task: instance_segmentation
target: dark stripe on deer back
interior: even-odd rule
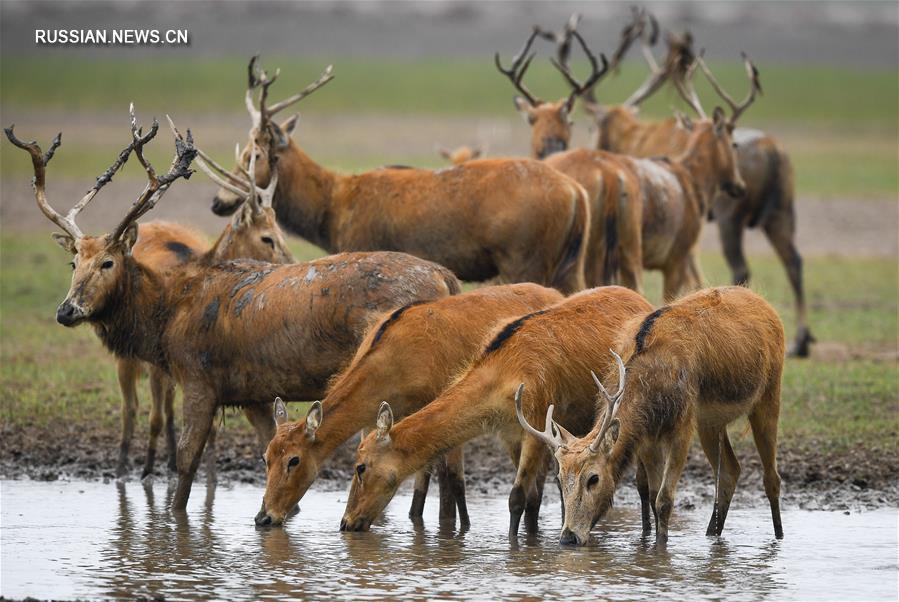
[[[369,350],[373,349],[383,336],[386,330],[392,325],[399,320],[403,313],[412,307],[424,304],[426,301],[422,300],[418,300],[403,306],[393,311],[389,317],[381,323],[376,332],[373,339]]]
[[[196,256],[193,250],[185,244],[178,241],[167,241],[164,246],[174,254],[181,263],[185,263],[191,261]]]
[[[483,355],[485,356],[501,348],[504,343],[521,328],[526,321],[533,317],[546,313],[547,310],[539,310],[522,316],[507,324],[494,338],[485,349]]]
[[[670,309],[667,305],[654,311],[645,318],[640,327],[635,338],[636,345],[634,354],[636,355],[642,352],[645,348],[645,341],[657,319]]]

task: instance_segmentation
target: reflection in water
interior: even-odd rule
[[[410,500],[401,494],[370,533],[340,533],[337,528],[345,501],[342,493],[311,491],[304,498],[302,512],[281,529],[256,529],[251,522],[260,494],[253,486],[217,487],[207,482],[205,499],[195,494],[186,512],[168,512],[174,482],[116,484],[8,481],[2,482],[2,530],[0,595],[11,597],[124,598],[164,596],[170,598],[282,599],[315,596],[367,598],[401,597],[512,598],[518,597],[642,599],[666,596],[740,599],[777,598],[896,598],[896,511],[888,510],[845,516],[839,513],[785,512],[786,539],[778,542],[771,537],[768,509],[732,510],[723,538],[706,538],[702,513],[677,512],[666,548],[640,535],[639,515],[631,508],[614,508],[586,548],[560,548],[557,543],[560,510],[558,501],[545,504],[540,533],[510,542],[506,536],[507,508],[505,497],[469,499],[473,525],[465,531],[437,521],[436,508],[427,507],[424,522],[412,523],[404,516]]]

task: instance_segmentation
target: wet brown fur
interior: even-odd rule
[[[360,430],[373,427],[378,405],[383,400],[388,401],[396,417],[401,418],[416,411],[435,398],[481,349],[481,342],[497,322],[550,305],[563,299],[557,291],[528,283],[480,288],[464,294],[412,305],[385,315],[365,336],[349,366],[335,379],[322,403],[323,414],[319,427],[310,434],[305,421],[280,425],[266,452],[267,483],[262,505],[273,523],[280,523],[316,478],[321,467],[339,446]],[[464,483],[460,465],[454,471],[464,494]],[[460,515],[467,523],[463,497],[460,503]],[[299,458],[299,465],[288,468],[287,463],[293,457]],[[425,493],[417,489],[416,494],[423,497]]]
[[[681,299],[658,312],[631,320],[621,331],[616,346],[627,367],[625,393],[616,417],[619,422],[616,436],[611,429],[595,453],[588,449],[602,421],[584,438],[570,441],[556,452],[566,507],[562,540],[585,544],[590,530],[611,505],[615,489],[630,465],[638,465],[638,488],[644,503],[643,534],[650,533],[649,507],[656,516],[657,541],[665,541],[676,488],[695,430],[716,475],[721,455],[717,502],[707,534],[716,536],[721,533],[740,470],[725,427],[741,416],[747,416],[762,460],[765,488],[772,510],[776,537],[781,537],[776,449],[781,377],[785,353],[783,327],[775,310],[758,295],[740,286],[701,290]],[[607,388],[614,390],[617,371],[613,365],[604,378]],[[542,417],[534,416],[534,424],[542,424]],[[593,485],[588,484],[595,474],[599,477]]]
[[[537,520],[549,455],[542,443],[524,433],[516,419],[513,396],[520,383],[525,383],[524,406],[526,415],[542,419],[549,404],[555,404],[559,421],[575,432],[586,433],[594,419],[595,405],[588,372],[605,358],[621,326],[632,317],[646,314],[652,306],[636,292],[620,287],[605,287],[581,292],[527,319],[492,352],[484,354],[434,401],[393,426],[383,439],[372,433],[362,441],[357,454],[357,462],[366,465],[361,487],[358,476],[354,478],[344,518],[344,528],[351,530],[367,529],[389,501],[402,481],[440,455],[482,433],[498,433],[518,470],[510,497],[510,535],[516,535],[522,512],[529,532],[537,528]],[[483,342],[484,348],[506,328],[501,324]]]

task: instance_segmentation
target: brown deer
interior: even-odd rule
[[[521,159],[482,159],[445,169],[383,168],[356,175],[340,175],[313,162],[290,137],[297,123],[296,115],[279,125],[272,120],[276,113],[310,94],[332,78],[330,68],[304,91],[272,106],[267,105],[268,88],[278,77],[256,72],[256,56],[250,61],[247,106],[253,120],[249,137],[261,150],[256,166],[256,182],[267,186],[273,169],[280,175],[273,205],[282,227],[329,251],[400,250],[434,261],[451,269],[461,279],[482,282],[498,276],[502,282],[536,282],[571,292],[582,289],[584,249],[589,230],[589,214],[584,192],[576,182],[538,162]],[[220,215],[232,212],[239,197],[222,187],[214,202],[213,211]],[[239,169],[247,165],[250,153],[244,151]],[[261,88],[258,109],[252,95]]]
[[[262,510],[256,519],[256,524],[280,524],[316,478],[321,467],[339,446],[360,430],[373,427],[379,403],[386,399],[399,418],[417,411],[436,398],[481,349],[481,341],[496,323],[540,310],[563,299],[557,291],[534,284],[525,283],[480,288],[466,293],[429,302],[405,306],[386,314],[370,330],[359,347],[351,364],[335,379],[323,401],[312,405],[304,421],[281,424],[266,451],[267,481]],[[450,452],[455,461],[449,462],[448,482],[441,480],[441,498],[446,484],[454,491],[461,524],[468,524],[461,465],[460,447]],[[428,484],[426,469],[417,476],[411,516],[417,518],[421,516]],[[441,519],[455,518],[454,506],[441,503]]]
[[[130,254],[137,237],[136,220],[150,210],[175,179],[190,177],[189,165],[196,154],[189,131],[186,141],[174,128],[177,152],[170,171],[160,176],[143,156],[143,146],[157,134],[157,123],[145,135],[132,119],[132,141],[109,170],[98,179],[93,195],[133,153],[146,171],[149,182],[116,229],[103,237],[83,236],[74,219],[93,197],[90,193],[63,217],[50,206],[45,195],[45,168],[59,144],[59,136],[45,155],[37,144],[20,142],[9,127],[7,135],[13,144],[29,152],[33,162],[35,195],[42,212],[65,232],[53,235],[59,244],[74,255],[74,270],[70,291],[57,310],[57,321],[68,327],[90,322],[106,347],[118,357],[133,357],[160,367],[173,377],[184,393],[183,414],[184,429],[177,449],[178,481],[172,508],[183,510],[217,409],[224,406],[240,406],[253,424],[264,449],[275,429],[271,400],[277,395],[292,399],[313,399],[322,396],[328,379],[349,360],[368,326],[385,310],[414,301],[434,299],[459,292],[459,283],[452,273],[440,266],[400,253],[348,253],[297,264],[279,265],[247,260],[193,266],[165,280],[135,260]]]
[[[663,271],[665,300],[671,300],[686,287],[699,288],[703,283],[696,253],[696,247],[705,211],[720,187],[739,194],[743,186],[734,155],[730,133],[732,127],[719,109],[712,120],[705,120],[696,127],[683,151],[668,160],[643,160],[608,152],[583,149],[554,154],[545,160],[548,164],[574,178],[587,190],[594,216],[587,262],[588,281],[609,280],[618,272],[624,285],[639,291],[642,285],[642,268]],[[553,63],[571,86],[573,99],[593,86],[592,77],[583,85],[576,80],[565,63],[554,59]],[[531,59],[523,60],[535,36],[533,32],[524,49],[513,62],[510,78],[518,86]],[[582,37],[575,29],[571,34],[594,65],[596,61]]]
[[[784,351],[784,329],[776,311],[760,296],[741,286],[701,290],[627,324],[621,331],[615,356],[619,383],[617,393],[611,396],[594,373],[593,377],[606,406],[591,433],[578,439],[547,415],[545,431],[535,431],[522,416],[522,426],[549,446],[559,464],[565,511],[560,543],[584,545],[592,528],[610,509],[616,488],[631,465],[639,464],[638,487],[644,507],[643,534],[652,532],[647,504],[655,516],[657,542],[666,542],[676,487],[696,430],[716,478],[716,502],[706,535],[721,535],[741,468],[728,438],[727,424],[747,415],[764,470],[764,487],[771,508],[775,537],[783,538],[779,504],[780,478],[777,471],[776,448]]]
[[[444,159],[453,165],[460,165],[469,161],[480,158],[483,154],[483,149],[479,147],[460,146],[451,150],[444,147],[438,147],[438,154]]]
[[[529,436],[518,426],[513,395],[521,383],[525,383],[523,394],[524,410],[529,417],[544,416],[550,403],[558,410],[559,421],[574,432],[586,433],[596,416],[593,392],[581,376],[599,361],[601,352],[612,345],[620,328],[629,320],[652,311],[649,303],[636,292],[620,287],[603,287],[582,292],[544,310],[525,315],[499,326],[485,341],[482,352],[469,369],[431,403],[394,425],[390,403],[383,403],[378,413],[376,430],[363,439],[357,452],[357,466],[340,529],[349,531],[368,530],[404,480],[436,458],[476,436],[489,432],[498,433],[518,470],[509,499],[510,518],[509,535],[515,537],[524,512],[526,530],[532,534],[536,528],[549,455],[542,442]]]
[[[228,260],[246,258],[273,263],[293,263],[293,257],[276,222],[270,205],[273,188],[259,192],[245,177],[245,184],[250,191],[244,205],[235,215],[211,248],[202,235],[181,225],[157,221],[138,225],[138,236],[131,253],[135,260],[165,278],[170,271],[184,269],[186,265],[196,262],[206,265]],[[174,420],[175,383],[162,369],[133,358],[116,358],[118,380],[122,394],[122,434],[116,476],[123,477],[128,473],[130,447],[133,437],[135,417],[138,405],[137,382],[141,373],[148,371],[152,401],[150,416],[150,436],[141,479],[153,473],[155,463],[157,439],[162,430],[164,410],[169,471],[177,471]],[[210,436],[206,451],[210,464],[210,469],[214,469],[214,436]]]
[[[791,356],[807,357],[814,339],[808,324],[803,282],[802,259],[795,243],[795,188],[792,165],[788,154],[774,137],[755,129],[736,128],[733,133],[737,163],[746,187],[746,194],[740,197],[718,194],[710,206],[709,216],[717,222],[722,248],[735,284],[748,284],[750,275],[743,247],[743,233],[748,228],[761,228],[785,268],[794,295],[797,320],[797,332],[790,349]],[[584,106],[593,114],[599,129],[599,149],[643,157],[675,155],[685,148],[689,133],[680,128],[675,117],[659,121],[639,120],[637,113],[638,105],[670,79],[682,81],[684,72],[693,61],[692,38],[688,33],[681,37],[669,36],[669,52],[663,66],[659,66],[650,49],[656,35],[646,36],[641,29],[636,33],[625,28],[619,49],[622,55],[633,40],[640,39],[643,53],[651,72],[645,83],[622,105],[608,107],[597,102],[591,90],[584,94]],[[704,65],[703,70],[714,89],[733,110],[735,115],[742,113],[748,100],[761,90],[751,89],[748,99],[738,104],[718,83]]]

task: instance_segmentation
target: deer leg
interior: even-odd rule
[[[202,455],[214,418],[217,406],[214,396],[204,391],[189,390],[185,387],[184,391],[183,416],[183,428],[177,451],[178,481],[172,501],[172,510],[185,510],[193,480],[200,463]]]
[[[163,426],[163,409],[168,381],[167,375],[156,367],[151,367],[149,376],[151,393],[150,434],[145,462],[141,477],[142,479],[153,473],[154,469],[158,438]]]
[[[213,481],[216,479],[217,469],[217,434],[220,426],[214,418],[209,431],[205,448],[204,457],[207,475],[207,480]]]
[[[736,487],[736,483],[740,473],[740,466],[734,454],[727,435],[726,425],[700,425],[698,430],[700,441],[714,473],[716,486],[716,497],[712,515],[707,528],[706,536],[716,536],[721,534],[732,497]]]
[[[705,285],[705,280],[698,257],[698,248],[694,248],[687,257],[687,269],[689,277],[689,286],[691,290],[697,290],[703,288]]]
[[[652,531],[652,525],[650,517],[650,500],[649,485],[646,470],[642,462],[637,462],[636,483],[641,502],[642,536],[648,536]]]
[[[679,294],[683,291],[687,279],[688,267],[688,262],[686,258],[671,260],[666,266],[663,271],[663,298],[665,302],[670,302],[676,299]]]
[[[129,456],[131,443],[133,438],[136,413],[138,408],[137,383],[140,374],[141,366],[138,360],[117,358],[117,371],[119,383],[122,394],[122,430],[118,462],[116,472],[116,476],[120,478],[127,474],[130,464]]]
[[[422,518],[430,481],[431,475],[430,469],[426,468],[416,472],[413,497],[409,512],[409,518],[415,520]]]
[[[656,502],[661,487],[664,468],[664,458],[659,448],[655,445],[650,445],[640,455],[640,465],[642,465],[646,481],[649,510],[652,512],[655,523],[657,533],[659,528],[659,517]],[[649,518],[647,510],[647,521]]]
[[[522,440],[521,451],[513,492],[517,503],[513,508],[513,497],[510,495],[510,536],[516,536],[522,513],[526,513],[526,521],[525,525],[527,533],[535,533],[537,529],[537,523],[542,496],[542,486],[538,486],[538,481],[546,474],[546,449],[544,444],[533,437],[527,436]]]
[[[785,268],[794,296],[795,309],[797,317],[797,331],[796,338],[789,351],[789,355],[799,357],[808,357],[811,343],[815,342],[807,323],[807,312],[803,284],[803,262],[794,242],[794,229],[791,216],[782,217],[784,213],[778,213],[771,216],[764,224],[764,232]]]
[[[449,475],[446,456],[444,455],[437,461],[436,468],[436,473],[438,480],[440,498],[438,515],[440,523],[445,524],[454,524],[456,517],[456,507]]]
[[[774,384],[749,415],[749,420],[754,440],[759,453],[764,473],[763,482],[771,510],[775,536],[778,540],[783,538],[783,531],[780,512],[779,498],[781,481],[777,468],[777,460],[776,456],[780,390],[780,380],[778,377]]]
[[[169,471],[174,474],[177,470],[177,443],[175,433],[175,420],[174,409],[175,387],[174,382],[170,380],[168,389],[166,391],[164,403],[165,411],[165,425],[167,452],[168,456],[167,462]]]
[[[733,285],[743,285],[749,282],[750,274],[743,250],[743,234],[745,228],[741,213],[733,210],[726,210],[719,213],[719,206],[716,204],[716,219],[718,223],[719,236],[725,258],[731,271]]]
[[[460,446],[447,453],[446,458],[446,472],[452,494],[459,516],[459,522],[461,527],[466,527],[470,526],[470,520],[468,512],[465,491],[464,466],[464,446]]]
[[[680,433],[675,432],[667,450],[661,486],[656,498],[656,505],[658,516],[658,526],[656,534],[656,543],[667,543],[670,516],[673,509],[674,496],[676,491],[676,486],[685,465],[692,440],[692,428],[687,424],[681,424]]]
[[[536,476],[534,489],[535,493],[526,500],[525,511],[525,525],[527,533],[536,533],[538,530],[539,511],[542,504],[543,493],[547,471],[544,467],[543,469],[539,470]]]

